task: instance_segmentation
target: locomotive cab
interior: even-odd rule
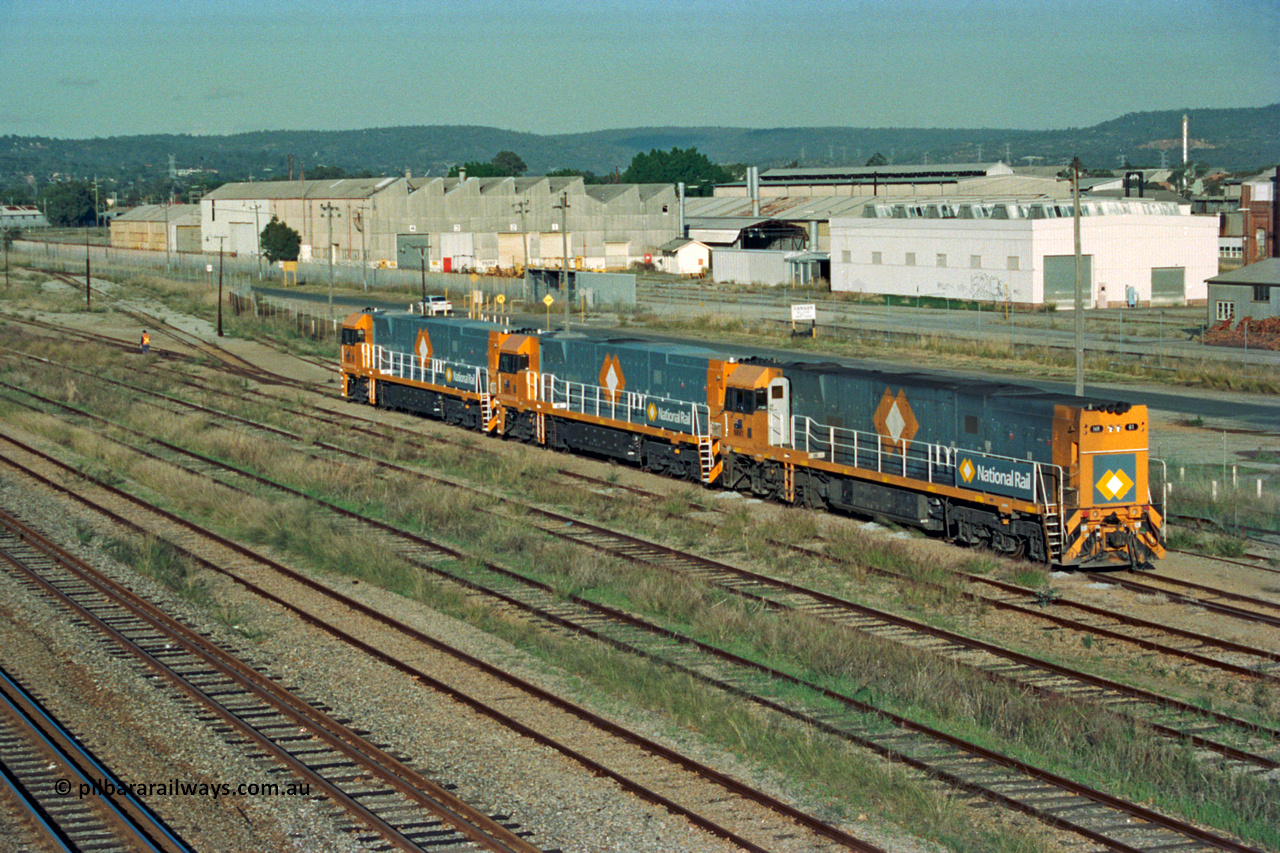
[[[1062,499],[1065,525],[1061,564],[1082,566],[1145,565],[1165,554],[1161,533],[1163,526],[1163,506],[1152,500],[1149,476],[1147,407],[1113,403],[1105,406],[1059,407],[1055,419],[1055,462],[1066,473]]]
[[[727,442],[738,451],[747,453],[762,452],[766,446],[783,447],[790,441],[791,421],[790,394],[790,382],[775,369],[758,365],[740,365],[730,373],[725,384],[722,423],[722,434]]]
[[[350,314],[343,322],[340,340],[340,369],[343,376],[342,397],[359,402],[367,402],[369,391],[369,375],[372,365],[373,320],[370,313],[357,313]]]

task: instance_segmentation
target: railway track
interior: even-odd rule
[[[275,785],[293,785],[332,804],[364,840],[378,839],[394,850],[460,849],[536,853],[540,850],[502,822],[473,808],[396,756],[390,754],[166,614],[109,577],[76,558],[7,512],[0,511],[0,549],[6,569],[43,596],[74,613],[80,623],[93,629],[179,693],[228,737],[243,739],[256,752],[288,772],[295,782],[285,783],[277,775]]]
[[[225,576],[263,598],[296,613],[311,624],[538,743],[551,747],[595,774],[611,780],[633,794],[686,818],[702,829],[754,853],[766,853],[770,848],[755,837],[803,831],[814,835],[813,850],[836,849],[883,853],[881,849],[704,765],[445,644],[323,584],[102,483],[93,484],[115,502],[129,505],[127,513],[108,508],[85,494],[85,488],[69,488],[57,481],[73,471],[54,459],[7,436],[2,439],[19,452],[62,472],[50,477],[6,454],[5,463],[97,512],[144,535],[155,535],[166,539],[200,567]],[[493,682],[488,696],[471,696],[438,676],[471,666]],[[633,778],[616,770],[620,742],[629,744],[649,759],[631,758],[630,763],[656,765]],[[357,633],[333,624],[320,614],[333,611],[335,603],[369,624]],[[234,564],[226,558],[215,562],[190,549],[193,534],[237,555]],[[283,580],[290,593],[273,592],[260,580],[249,580],[265,572]],[[532,710],[513,714],[513,688],[531,697]],[[420,653],[405,655],[404,637],[421,647]],[[160,517],[145,523],[129,518],[139,511]],[[584,735],[584,724],[598,734]]]
[[[571,520],[567,523],[572,523],[576,527],[581,527],[583,522],[576,520]],[[560,524],[566,523],[562,520],[566,517],[560,515],[559,520]],[[1021,593],[1025,595],[1027,591],[1019,588]],[[616,488],[616,486],[610,485],[611,488]],[[1261,765],[1264,766],[1266,765]]]
[[[821,618],[919,646],[944,650],[956,659],[1017,679],[1036,689],[1057,689],[1069,695],[1088,698],[1151,721],[1159,732],[1172,736],[1187,736],[1203,748],[1236,761],[1235,752],[1268,751],[1275,734],[1271,730],[1130,687],[1076,670],[1039,660],[928,626],[924,623],[829,596],[612,531],[562,513],[521,505],[518,511],[538,522],[549,535],[679,572],[687,572],[771,607],[787,607],[818,614]],[[1084,632],[1099,632],[1098,626],[1056,616],[1029,602],[1033,592],[1013,585],[1003,585],[1026,602],[1005,604],[1038,620],[1050,619],[1056,624]],[[461,487],[410,467],[374,460],[385,469],[453,488]],[[371,458],[325,442],[317,442],[328,456],[365,463]],[[240,472],[206,459],[199,472],[244,475]],[[271,426],[266,436],[300,442],[299,437]],[[188,468],[198,456],[163,442],[155,442],[168,447],[170,462],[175,453],[186,453]],[[827,560],[821,551],[790,545],[808,559]],[[1205,732],[1206,714],[1214,719],[1210,730]],[[1239,674],[1243,668],[1229,664],[1228,671]],[[1244,669],[1244,674],[1261,677],[1266,674]],[[1267,762],[1260,757],[1254,762],[1266,768]],[[1217,743],[1215,737],[1223,737],[1231,743]],[[1170,653],[1182,655],[1183,649],[1170,649]],[[980,603],[993,603],[992,599],[978,598]],[[1165,648],[1154,643],[1156,652]],[[46,399],[46,405],[59,405]]]
[[[468,578],[479,589],[567,631],[590,636],[633,654],[644,656],[800,722],[926,772],[972,794],[996,800],[1057,827],[1065,827],[1095,841],[1120,845],[1113,849],[1151,849],[1174,842],[1172,833],[1187,831],[1146,810],[928,728],[837,693],[763,667],[575,597],[569,606],[552,589],[488,565],[489,574],[503,577],[507,589],[495,590],[492,578],[483,584]],[[455,567],[439,574],[457,580],[460,567],[472,564],[467,555],[327,504],[327,508],[379,531],[388,553],[396,552],[435,572],[434,562],[444,559]],[[838,721],[829,711],[820,717],[804,707],[782,703],[741,687],[758,679],[761,673],[792,688],[805,688],[821,699],[840,703],[845,713]],[[1194,746],[1244,772],[1264,772],[1280,766],[1274,760],[1191,735]],[[1217,837],[1196,839],[1207,846],[1186,849],[1249,849]],[[1128,694],[1116,701],[1132,701],[1137,692],[1095,681],[1092,685],[1099,694],[1115,689]],[[869,734],[886,718],[894,725],[887,738]],[[727,672],[715,677],[708,675],[707,655]],[[1155,729],[1170,737],[1187,736],[1173,729],[1156,724]],[[222,474],[244,475],[206,459],[203,464],[223,469]],[[1102,826],[1124,827],[1124,835],[1107,835]],[[1052,809],[1037,808],[1034,802],[1047,799],[1055,803]],[[1183,710],[1203,723],[1206,718],[1187,706]],[[674,641],[683,654],[673,655],[669,650]],[[169,452],[196,456],[170,445]],[[259,486],[280,487],[254,477]],[[1023,659],[1028,669],[1041,663]],[[971,654],[976,648],[971,642],[964,648]],[[662,654],[654,653],[654,646],[668,649]],[[857,629],[869,630],[865,618]],[[820,603],[830,611],[832,599]],[[939,741],[951,751],[940,753]]]
[[[68,730],[43,708],[42,704],[5,670],[0,669],[0,786],[22,810],[8,829],[12,839],[31,849],[92,850],[101,853],[190,853],[191,848],[137,797]],[[116,797],[100,793],[107,790],[121,791]]]

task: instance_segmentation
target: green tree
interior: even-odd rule
[[[73,181],[53,184],[41,192],[41,198],[50,225],[57,227],[71,227],[90,226],[95,223],[95,203],[92,191],[85,182]]]
[[[261,249],[271,264],[282,260],[287,261],[297,260],[301,242],[299,233],[273,216],[271,220],[264,228],[260,235]]]
[[[588,170],[569,168],[555,170],[546,172],[545,177],[581,177],[585,184],[601,184],[603,180],[593,172]]]
[[[467,177],[506,177],[492,162],[470,161],[460,166],[452,166],[446,177],[458,177],[461,171],[465,171]]]
[[[669,153],[653,149],[647,154],[638,152],[622,176],[623,183],[685,183],[687,192],[694,196],[711,196],[715,184],[731,181],[731,174],[720,166],[714,164],[694,147],[682,150],[674,146]]]
[[[866,161],[865,165],[869,167],[888,165],[888,160],[882,153],[878,152]]]
[[[523,175],[528,167],[521,157],[514,152],[504,150],[495,155],[492,161],[492,165],[498,168],[502,174],[518,177]]]

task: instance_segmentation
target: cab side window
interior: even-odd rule
[[[503,373],[516,373],[528,368],[529,364],[529,356],[524,354],[504,353],[499,354],[498,372]]]

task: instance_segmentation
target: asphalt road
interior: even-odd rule
[[[1237,429],[1280,435],[1280,399],[1276,396],[1189,388],[1134,382],[1130,383],[1086,384],[1085,396],[1145,403],[1150,409],[1189,419],[1201,418],[1219,429]],[[970,379],[1002,379],[986,373],[948,368],[944,365],[927,366],[888,359],[861,360],[775,349],[761,348],[756,353],[784,360],[826,361],[890,371],[932,372]],[[403,298],[395,301],[369,294],[354,297],[334,295],[334,316],[340,318],[366,307],[377,307],[389,310],[405,310],[407,303]],[[318,314],[326,313],[328,302],[327,294],[306,293],[291,289],[255,288],[256,292],[271,298],[312,304]],[[1070,395],[1074,393],[1074,383],[1010,375],[1008,381],[1050,392]],[[693,345],[706,345],[706,340],[648,332],[628,326],[626,336],[679,341]],[[1274,363],[1280,375],[1280,353],[1251,352],[1249,361],[1264,364]],[[913,309],[894,307],[896,323],[905,331],[911,327]],[[543,327],[546,319],[541,315],[515,315],[515,323]],[[783,306],[751,305],[748,309],[754,316],[781,311]],[[1119,349],[1120,343],[1097,339],[1093,345]],[[1197,344],[1187,344],[1193,357],[1205,350],[1214,350]],[[1008,328],[989,327],[989,334],[999,336],[1008,335]],[[1228,349],[1224,354],[1242,361],[1246,353]],[[941,311],[925,309],[919,321],[928,313],[936,322]],[[561,328],[562,315],[553,315],[553,328]],[[689,306],[673,305],[673,309],[688,313]],[[1139,341],[1129,344],[1135,347],[1156,345]],[[942,322],[955,323],[955,316],[944,316]],[[608,328],[589,320],[590,328]],[[975,312],[947,312],[952,315],[967,315]],[[742,347],[730,346],[726,350],[741,351]]]

